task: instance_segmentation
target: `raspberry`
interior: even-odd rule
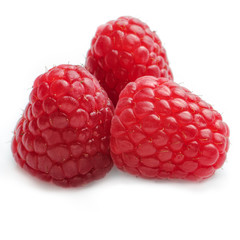
[[[88,52],[86,62],[86,68],[93,74],[94,74],[108,94],[114,105],[116,105],[120,92],[128,82],[135,81],[139,76],[149,75],[157,77],[165,77],[172,79],[172,74],[169,67],[165,49],[163,48],[160,40],[156,33],[151,31],[147,25],[136,18],[130,17],[121,17],[114,21],[111,21],[99,27],[93,39],[92,38],[91,48]]]
[[[46,73],[41,75],[35,80],[32,91],[30,95],[30,101],[15,129],[12,144],[12,151],[15,159],[18,164],[33,175],[47,181],[52,181],[57,184],[63,186],[75,186],[84,184],[103,177],[112,167],[112,162],[110,157],[109,146],[110,125],[113,114],[113,106],[106,93],[100,86],[98,81],[84,68],[80,66],[65,65],[61,65],[51,69]]]
[[[146,178],[176,178],[192,180],[203,180],[213,175],[216,169],[220,168],[224,163],[229,144],[229,130],[227,124],[223,122],[220,114],[200,98],[176,83],[165,78],[157,78],[149,76],[144,76],[128,84],[121,93],[115,110],[115,114],[112,120],[110,145],[112,158],[117,167],[122,170],[134,175]]]

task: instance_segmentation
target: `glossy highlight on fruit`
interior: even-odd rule
[[[222,166],[225,160],[229,145],[229,129],[226,123],[222,121],[221,115],[199,97],[176,83],[164,78],[157,78],[149,76],[139,77],[135,82],[129,83],[121,93],[115,110],[115,114],[112,120],[111,131],[111,141],[110,145],[112,158],[117,167],[122,170],[134,175],[146,178],[156,178],[160,179],[171,178],[176,178],[192,180],[202,180],[208,178],[213,175],[216,170]]]
[[[103,177],[112,168],[112,162],[109,151],[109,143],[110,125],[113,114],[113,106],[105,91],[100,86],[98,81],[84,68],[80,66],[70,65],[60,65],[51,69],[47,72],[41,75],[35,80],[28,104],[24,112],[15,129],[12,144],[12,149],[13,155],[17,163],[23,168],[32,174],[46,181],[52,181],[57,184],[63,186],[76,186],[85,184],[92,181]]]
[[[148,25],[133,17],[121,17],[114,21],[110,21],[103,25],[99,26],[92,41],[90,50],[88,52],[86,62],[86,68],[93,74],[94,74],[108,94],[114,105],[116,105],[120,92],[128,82],[134,81],[139,77],[146,75],[149,75],[157,77],[165,77],[171,79],[173,79],[172,73],[170,69],[166,53],[159,38],[155,32],[151,31]]]

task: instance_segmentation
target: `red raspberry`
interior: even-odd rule
[[[91,44],[91,48],[88,53],[86,61],[86,67],[100,82],[102,86],[107,92],[114,105],[116,105],[120,92],[128,82],[135,81],[139,76],[149,75],[157,77],[165,77],[172,79],[172,74],[169,67],[165,49],[163,48],[160,40],[156,33],[151,31],[147,25],[136,18],[128,17],[121,17],[114,21],[111,21],[106,24],[99,26]]]
[[[122,170],[137,176],[148,178],[177,178],[193,180],[201,180],[209,177],[213,175],[215,171],[223,165],[229,145],[229,130],[227,124],[222,121],[222,116],[208,104],[192,93],[188,90],[165,78],[157,78],[149,76],[144,76],[127,85],[121,93],[115,110],[115,114],[112,120],[111,131],[111,143],[110,145],[112,158],[117,167]]]
[[[12,145],[12,151],[15,159],[18,164],[32,174],[42,179],[64,186],[72,186],[81,185],[96,179],[102,178],[112,167],[112,162],[110,157],[109,148],[110,123],[113,115],[113,106],[106,93],[100,86],[98,81],[84,68],[80,66],[64,65],[60,65],[39,76],[35,81],[30,97],[30,102],[27,106],[22,117],[18,123],[15,130]]]

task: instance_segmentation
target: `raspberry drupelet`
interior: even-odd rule
[[[176,178],[192,180],[202,180],[208,178],[213,175],[215,171],[222,166],[225,160],[229,145],[229,129],[226,123],[222,121],[221,115],[199,97],[174,82],[164,78],[157,78],[149,76],[144,76],[127,85],[121,93],[115,110],[115,114],[112,120],[110,145],[112,158],[117,167],[122,170],[134,175],[146,178],[156,178],[160,179],[171,178]]]
[[[92,41],[90,50],[88,52],[86,62],[86,68],[93,74],[94,74],[108,94],[114,105],[116,105],[120,93],[127,83],[135,80],[139,77],[146,75],[149,75],[157,77],[165,77],[171,79],[173,78],[165,51],[159,38],[156,33],[151,31],[148,25],[133,17],[121,17],[114,21],[111,21],[103,25],[99,26]]]
[[[103,177],[112,168],[112,162],[109,151],[109,143],[110,125],[113,114],[113,106],[105,91],[100,87],[99,83],[94,76],[81,66],[67,65],[60,65],[51,69],[47,72],[41,75],[35,80],[28,104],[24,112],[15,129],[12,144],[12,152],[17,163],[23,168],[32,174],[44,180],[53,182],[62,186],[78,186]]]

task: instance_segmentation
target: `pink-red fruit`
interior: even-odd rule
[[[146,178],[156,178],[160,179],[169,178],[176,178],[194,180],[200,180],[208,178],[213,175],[215,171],[222,166],[225,160],[229,144],[229,130],[227,124],[222,121],[221,115],[199,97],[193,94],[188,90],[175,83],[164,78],[157,78],[149,76],[145,76],[138,79],[134,82],[129,83],[121,93],[115,110],[115,114],[112,120],[111,131],[111,152],[112,158],[117,167],[122,170],[134,175]]]
[[[98,81],[84,68],[80,66],[66,65],[61,65],[51,69],[47,72],[41,75],[35,80],[28,104],[24,112],[15,129],[12,144],[12,152],[17,163],[23,168],[32,174],[47,181],[52,181],[58,185],[67,186],[75,186],[85,184],[89,182],[103,177],[112,167],[112,162],[109,151],[109,143],[110,125],[113,114],[113,106],[106,93],[100,86]]]
[[[164,77],[172,79],[172,73],[169,67],[165,49],[164,49],[160,40],[156,33],[151,31],[148,25],[133,17],[121,17],[114,21],[111,21],[99,27],[98,28],[92,41],[90,50],[88,52],[86,62],[86,68],[93,74],[94,74],[108,94],[114,105],[116,105],[120,93],[127,83],[136,80],[139,76],[149,75],[157,77]]]

